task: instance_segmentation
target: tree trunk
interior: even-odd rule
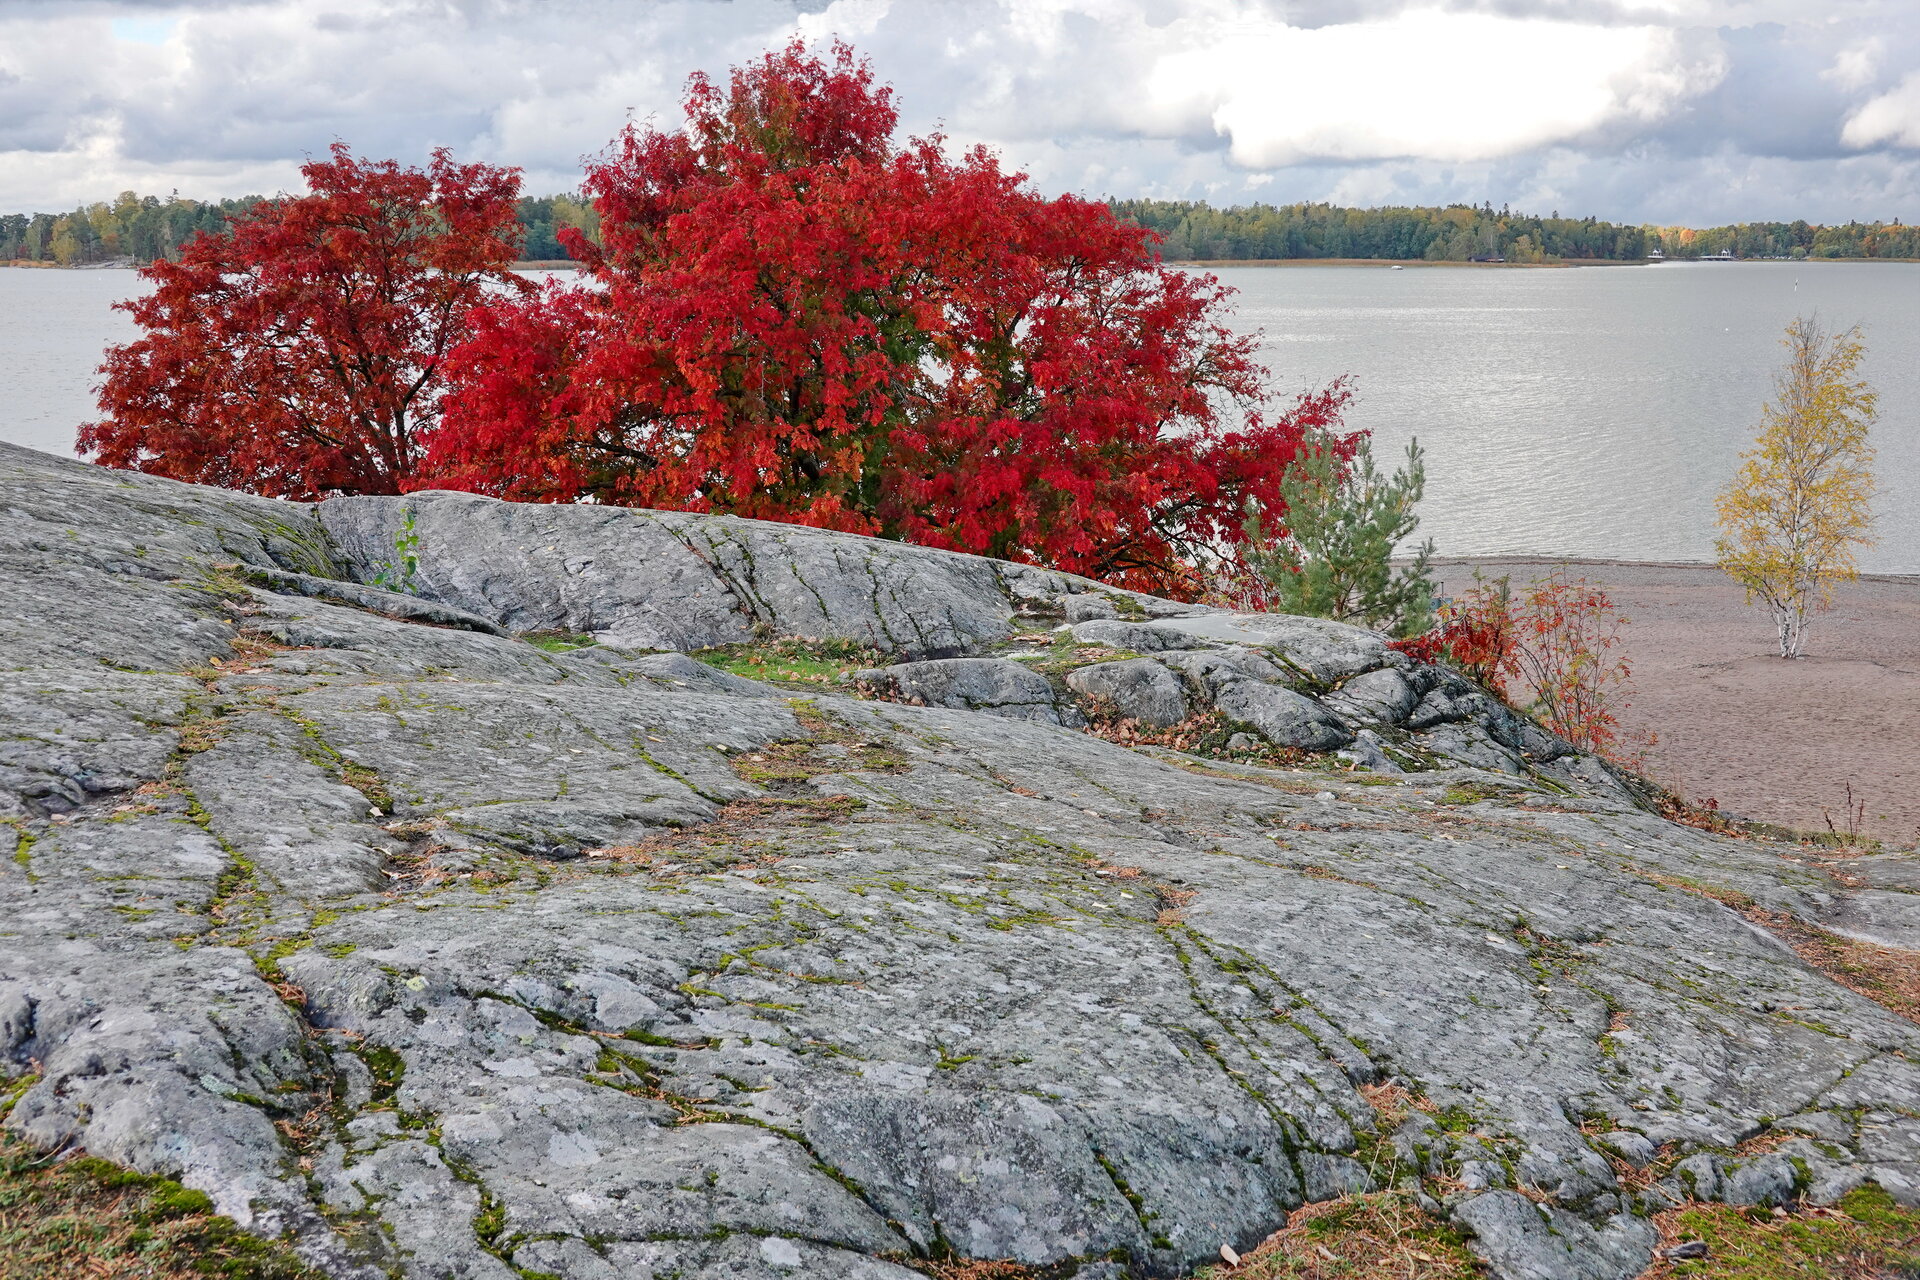
[[[1784,659],[1796,659],[1801,658],[1804,644],[1805,606],[1797,603],[1780,603],[1773,608],[1779,635],[1780,656]]]

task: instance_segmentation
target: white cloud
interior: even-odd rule
[[[1150,96],[1162,105],[1210,103],[1212,127],[1231,140],[1231,157],[1244,167],[1266,169],[1317,159],[1366,160],[1400,157],[1463,161],[1491,159],[1572,139],[1622,118],[1653,121],[1687,97],[1713,87],[1725,70],[1717,61],[1689,62],[1671,32],[1650,26],[1610,27],[1427,9],[1399,14],[1385,20],[1304,29],[1272,24],[1221,32],[1217,41],[1160,60],[1149,82]]]
[[[1842,141],[1853,148],[1865,148],[1881,145],[1920,149],[1920,70],[1908,75],[1893,89],[1870,100],[1848,119],[1841,133]]]
[[[1183,198],[1423,203],[1460,199],[1629,219],[1719,216],[1877,217],[1919,186],[1920,9],[1913,0],[824,0],[291,0],[0,0],[0,149],[0,212],[60,208],[127,189],[216,197],[292,187],[300,161],[341,138],[361,152],[417,162],[436,144],[467,158],[524,166],[532,192],[577,185],[580,157],[600,150],[629,116],[674,125],[687,72],[718,74],[799,34],[850,39],[894,89],[907,131],[944,130],[956,146],[987,143],[1044,190]]]
[[[1833,63],[1821,76],[1846,90],[1857,90],[1872,84],[1877,77],[1886,50],[1884,38],[1874,36],[1841,50],[1836,56]]]

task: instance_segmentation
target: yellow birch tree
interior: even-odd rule
[[[1788,352],[1787,364],[1776,377],[1774,398],[1764,408],[1762,428],[1754,448],[1742,456],[1739,471],[1717,500],[1719,565],[1746,590],[1749,603],[1757,597],[1768,606],[1778,630],[1782,658],[1802,656],[1808,612],[1829,607],[1833,583],[1856,579],[1855,548],[1872,545],[1873,452],[1868,437],[1878,398],[1857,371],[1866,348],[1858,327],[1831,334],[1814,318],[1799,318],[1788,326],[1783,343]]]

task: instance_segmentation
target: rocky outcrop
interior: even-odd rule
[[[362,582],[401,582],[410,593],[489,618],[516,632],[573,631],[628,649],[690,649],[748,641],[763,633],[849,640],[908,657],[957,656],[1011,635],[1017,617],[1038,607],[1059,614],[1064,600],[1098,596],[1106,610],[1158,617],[1198,610],[1047,570],[815,529],[722,517],[601,507],[508,504],[468,494],[430,492],[402,498],[352,497],[324,502],[315,513],[349,573]],[[414,539],[411,569],[400,541]]]
[[[1,446],[0,806],[16,842],[0,878],[0,1076],[33,1078],[5,1122],[21,1136],[177,1177],[335,1277],[913,1277],[905,1261],[945,1249],[1091,1277],[1171,1277],[1265,1237],[1293,1206],[1397,1181],[1467,1232],[1498,1278],[1628,1278],[1648,1262],[1663,1193],[1754,1203],[1836,1196],[1865,1179],[1920,1200],[1920,1029],[1809,967],[1756,921],[1774,912],[1912,946],[1912,859],[1867,860],[1852,887],[1767,845],[1674,826],[1637,807],[1616,777],[1448,672],[1409,664],[1370,634],[1311,620],[1198,611],[1038,570],[787,526],[648,512],[513,506],[457,494],[292,505],[109,472]],[[853,685],[774,685],[722,672],[685,651],[777,636],[859,644],[897,659]],[[1292,770],[1121,744],[1069,727],[1079,715],[1163,727],[1209,716],[1221,731],[1323,754]],[[525,633],[598,636],[595,647],[541,649]]]
[[[1120,591],[1072,575],[827,531],[727,518],[606,508],[513,505],[467,494],[423,493],[404,498],[341,498],[319,505],[316,514],[350,584],[248,569],[262,585],[455,626],[582,634],[610,648],[690,650],[785,635],[863,644],[905,661],[857,674],[857,686],[879,697],[1078,727],[1088,713],[1116,713],[1162,729],[1176,704],[1182,718],[1211,715],[1269,745],[1320,752],[1348,749],[1348,759],[1379,770],[1467,766],[1622,796],[1607,770],[1450,672],[1412,664],[1371,631],[1319,619],[1227,612]],[[1053,684],[1011,665],[1010,641],[1048,625],[1093,651]],[[1096,669],[1103,648],[1130,665],[1109,675]],[[1145,680],[1158,692],[1136,712],[1127,708]],[[1151,676],[1134,653],[1163,668]]]

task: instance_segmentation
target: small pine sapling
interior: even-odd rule
[[[1248,562],[1264,583],[1270,605],[1280,611],[1345,621],[1403,637],[1424,633],[1432,621],[1434,585],[1426,569],[1434,548],[1431,538],[1415,547],[1412,562],[1396,569],[1392,562],[1395,551],[1419,526],[1416,508],[1424,489],[1424,455],[1416,440],[1409,443],[1406,466],[1386,477],[1376,469],[1365,434],[1343,438],[1316,432],[1281,478],[1284,520],[1270,525],[1257,507],[1250,509],[1246,524]]]

